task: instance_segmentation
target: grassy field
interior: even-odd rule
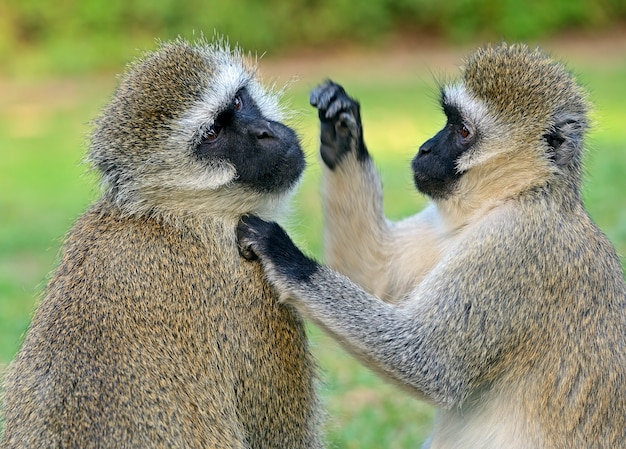
[[[97,182],[81,163],[90,121],[114,89],[114,77],[100,75],[87,78],[23,82],[11,81],[0,82],[0,371],[8,363],[17,350],[47,276],[54,267],[63,236],[74,220],[98,194]],[[379,67],[370,74],[346,67],[335,72],[349,92],[361,100],[366,140],[381,170],[385,187],[385,206],[389,217],[398,218],[419,211],[425,200],[413,191],[408,163],[421,142],[438,130],[444,120],[436,103],[436,87],[429,66],[418,73],[404,72],[392,77]],[[311,335],[322,370],[323,392],[329,412],[329,439],[333,448],[416,448],[427,435],[432,419],[432,409],[384,382],[359,365],[316,329],[311,328]],[[620,60],[578,59],[573,67],[579,78],[589,89],[596,108],[594,115],[597,124],[588,141],[587,175],[584,193],[589,212],[624,256],[626,251],[626,134],[623,130],[626,108],[626,52]],[[300,132],[309,163],[304,181],[296,197],[290,226],[297,242],[311,254],[320,257],[322,221],[319,196],[319,169],[317,159],[317,125],[315,111],[308,106],[308,92],[322,77],[314,71],[293,84],[287,95],[290,105],[299,112],[292,123]]]

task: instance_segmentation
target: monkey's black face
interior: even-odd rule
[[[468,150],[476,142],[476,132],[472,125],[465,121],[456,107],[444,104],[443,108],[447,118],[447,122],[444,128],[422,145],[412,161],[412,167],[416,188],[421,192],[435,199],[442,199],[452,193],[456,184],[462,175],[457,168],[457,159]]]
[[[237,93],[228,107],[218,115],[212,127],[203,131],[202,137],[195,150],[197,157],[208,162],[217,161],[227,161],[234,166],[237,172],[236,182],[257,191],[266,192],[277,192],[289,189],[299,178],[305,168],[305,159],[296,134],[293,130],[281,123],[267,120],[263,115],[245,87]]]

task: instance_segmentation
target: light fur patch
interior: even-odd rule
[[[212,126],[217,115],[231,103],[236,93],[250,82],[252,75],[246,71],[244,66],[235,59],[220,66],[215,75],[210,81],[211,85],[205,91],[201,101],[189,110],[177,124],[176,128],[181,139],[189,142],[197,131],[203,126],[208,127]]]
[[[529,429],[529,419],[519,405],[519,397],[524,395],[516,391],[507,391],[511,386],[507,384],[506,388],[500,388],[487,393],[476,392],[473,398],[467,399],[465,408],[457,408],[439,413],[429,449],[523,449],[544,447],[541,434],[537,429]]]
[[[486,105],[481,101],[469,93],[462,84],[457,84],[444,87],[444,97],[447,104],[457,107],[459,110],[463,112],[465,118],[471,120],[474,124],[478,124],[482,119],[488,115],[488,110]]]
[[[247,86],[252,97],[261,111],[264,117],[271,121],[282,122],[285,118],[285,112],[278,102],[283,91],[277,90],[273,87],[268,90],[259,83],[256,78],[252,78],[249,82]]]
[[[489,147],[486,136],[481,135],[481,130],[490,130],[490,132],[497,134],[497,130],[502,129],[502,126],[497,126],[495,117],[489,113],[489,110],[486,104],[468,92],[462,84],[456,84],[444,88],[444,98],[446,103],[457,108],[462,113],[464,120],[469,121],[469,125],[478,133],[477,142],[474,146],[476,149],[480,147],[480,151],[473,151],[471,149],[461,156],[456,162],[456,166],[459,173],[464,172],[473,167],[484,163],[492,157],[495,153],[486,149]],[[499,139],[500,136],[491,134],[488,140]]]
[[[189,164],[189,170],[172,173],[170,177],[163,180],[161,186],[166,188],[198,190],[214,190],[224,186],[233,181],[237,175],[236,169],[229,162],[220,162],[211,164],[199,163]]]
[[[280,220],[286,213],[292,192],[284,192],[272,194],[244,191],[235,187],[231,189],[227,187],[222,189],[205,191],[180,189],[172,191],[164,190],[160,188],[144,191],[144,195],[148,200],[148,204],[159,204],[159,209],[151,213],[156,213],[164,217],[188,214],[204,216],[220,217],[225,220],[235,223],[243,214],[254,214],[265,220]]]

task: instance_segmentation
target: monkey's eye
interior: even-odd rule
[[[466,125],[463,124],[461,127],[460,132],[459,132],[461,136],[463,139],[467,139],[471,136],[471,132]]]
[[[235,111],[239,111],[241,110],[243,106],[243,102],[240,96],[238,95],[236,96],[235,97],[233,103],[233,108]]]
[[[219,137],[220,131],[221,128],[214,126],[212,126],[212,127],[206,130],[203,134],[202,138],[203,142],[213,142]]]

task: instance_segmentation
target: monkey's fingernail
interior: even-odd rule
[[[254,251],[251,244],[240,244],[238,250],[239,248],[239,254],[244,258],[247,260],[254,260],[258,258],[257,254]]]

